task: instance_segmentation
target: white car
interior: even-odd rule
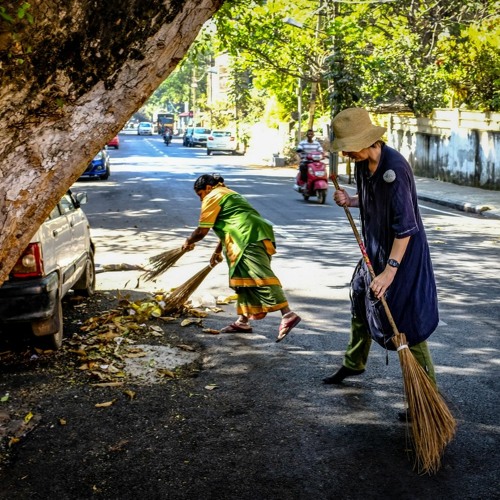
[[[231,131],[221,130],[212,130],[207,138],[207,155],[210,155],[214,152],[230,152],[233,154],[237,151],[237,143],[235,135]]]
[[[11,271],[8,278],[0,288],[0,321],[3,331],[19,332],[19,324],[26,324],[31,326],[32,333],[38,338],[38,343],[44,348],[57,349],[61,346],[63,337],[63,322],[62,299],[70,289],[81,295],[88,296],[93,294],[95,286],[94,245],[91,239],[88,219],[80,206],[88,200],[85,192],[74,194],[68,191],[54,208],[48,217],[39,228]]]
[[[137,134],[140,135],[153,135],[153,124],[149,122],[140,122],[137,129]]]
[[[194,127],[190,135],[188,135],[186,140],[188,147],[202,146],[206,146],[207,142],[207,138],[211,131],[212,130],[202,127]]]

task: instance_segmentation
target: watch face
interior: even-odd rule
[[[388,265],[392,267],[397,268],[399,267],[399,263],[396,260],[392,259],[388,259],[387,264],[388,262]]]

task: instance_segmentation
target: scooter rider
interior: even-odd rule
[[[314,138],[314,131],[311,129],[309,129],[306,134],[306,139],[302,140],[299,144],[297,148],[297,153],[299,157],[300,161],[299,165],[299,169],[301,173],[301,182],[307,182],[307,163],[306,158],[308,153],[317,152],[323,153],[323,148],[318,140]]]

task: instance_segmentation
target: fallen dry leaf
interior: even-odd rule
[[[188,319],[184,319],[181,323],[180,325],[183,327],[188,326],[193,324],[200,325],[202,321],[201,318],[190,318]]]
[[[175,373],[170,370],[162,368],[158,368],[157,371],[158,375],[162,376],[162,377],[166,376],[172,378],[176,378],[176,377]]]
[[[98,339],[103,341],[108,340],[112,340],[119,335],[118,333],[114,332],[108,332],[106,333],[105,333],[97,335],[97,337]]]
[[[192,316],[199,318],[204,318],[208,316],[208,315],[206,312],[197,310],[198,309],[189,309],[189,314]]]
[[[156,335],[163,336],[164,334],[164,332],[162,328],[155,325],[153,325],[149,327],[150,331],[154,333],[152,334],[158,334]]]
[[[161,316],[161,317],[157,319],[160,319],[166,322],[176,321],[179,318],[172,316]]]
[[[116,443],[116,444],[109,447],[109,451],[114,452],[121,451],[125,445],[129,443],[129,440],[125,439],[123,439]]]
[[[216,313],[222,312],[225,311],[221,308],[217,307],[212,307],[211,306],[210,311]]]
[[[125,383],[120,381],[116,381],[114,382],[106,382],[90,384],[93,386],[98,387],[117,387],[125,385],[123,384]]]
[[[21,438],[13,437],[9,440],[8,445],[9,448],[13,445],[19,442]]]
[[[178,344],[176,347],[183,350],[187,351],[191,351],[191,352],[195,351],[195,348],[189,345],[183,344]]]
[[[237,300],[237,296],[236,294],[225,297],[218,297],[216,301],[217,304],[228,304],[233,301],[235,301]]]
[[[217,335],[215,334],[220,334],[220,331],[215,329],[208,328],[204,328],[202,331],[203,333],[207,333]]]
[[[133,400],[135,398],[136,394],[137,393],[131,390],[126,390],[122,392],[128,396],[130,400]]]
[[[95,407],[98,408],[103,408],[112,406],[116,401],[116,399],[114,399],[108,402],[100,403],[95,404]]]
[[[68,351],[76,354],[82,357],[86,357],[87,355],[87,351],[86,353],[85,349],[73,349]]]

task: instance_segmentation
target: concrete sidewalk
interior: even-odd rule
[[[489,218],[500,219],[500,191],[488,190],[478,188],[456,185],[455,184],[422,177],[415,177],[418,199],[442,205],[461,211],[479,214]],[[348,184],[349,178],[346,173],[345,164],[339,163],[339,177],[344,184]],[[351,176],[351,182],[354,182],[354,176]]]
[[[457,185],[428,178],[416,177],[417,194],[419,199],[447,206],[458,210],[480,214],[485,217],[500,219],[500,191],[488,190],[477,188]]]

